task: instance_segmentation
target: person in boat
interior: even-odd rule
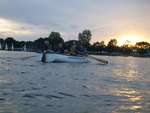
[[[46,55],[48,52],[49,46],[49,42],[47,41],[45,41],[43,46],[42,55],[41,61],[44,63],[48,62],[47,61]]]
[[[79,44],[77,48],[77,54],[81,56],[87,56],[88,54],[87,49],[81,44]]]
[[[73,43],[68,52],[69,54],[70,55],[77,56],[77,46],[76,42],[73,42]]]
[[[77,44],[75,43],[77,42],[73,42],[73,43],[69,51],[69,55],[78,56],[87,56],[88,53],[87,50],[81,43]]]
[[[64,44],[62,43],[60,43],[58,44],[57,53],[62,54],[64,54]]]

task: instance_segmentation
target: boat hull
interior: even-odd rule
[[[58,62],[71,63],[87,63],[90,61],[84,57],[72,56],[65,55],[59,54],[47,54],[46,57],[46,61],[49,62]],[[42,55],[41,53],[40,57],[41,55],[40,59],[41,61]]]

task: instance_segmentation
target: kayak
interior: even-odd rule
[[[57,62],[70,63],[89,63],[90,62],[87,58],[83,57],[75,56],[71,56],[60,54],[52,54],[48,53],[47,55],[46,53],[46,58],[47,62]],[[42,53],[40,56],[40,61],[42,57]]]

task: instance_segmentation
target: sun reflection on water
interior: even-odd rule
[[[140,106],[134,105],[132,106],[121,106],[120,109],[125,110],[134,110],[132,111],[138,110],[144,107]]]
[[[124,79],[128,81],[137,81],[141,79],[141,76],[138,76],[139,74],[135,67],[131,66],[126,67],[128,68],[120,69],[114,69],[113,72],[115,75],[114,77],[118,79]]]
[[[133,96],[128,99],[131,100],[133,102],[139,101],[143,99],[143,97],[141,96]]]
[[[140,95],[142,94],[138,91],[130,88],[120,88],[122,89],[115,90],[113,93],[113,95],[122,97],[124,99],[121,99],[122,103],[122,104],[119,105],[117,109],[117,112],[119,109],[120,113],[122,110],[122,112],[127,111],[137,111],[142,109],[143,107],[141,104],[141,102],[145,99]]]

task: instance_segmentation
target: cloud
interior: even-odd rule
[[[0,36],[5,38],[10,36],[15,37],[27,37],[31,36],[29,37],[38,36],[38,37],[41,36],[42,34],[46,34],[48,33],[48,29],[43,28],[45,27],[39,26],[38,26],[30,24],[19,22],[3,18],[0,18]]]
[[[78,33],[85,29],[91,29],[93,36],[93,40],[108,40],[108,37],[111,37],[123,32],[135,30],[144,32],[144,34],[150,35],[148,30],[150,17],[149,15],[150,5],[150,0],[12,0],[0,0],[0,14],[1,20],[6,25],[0,25],[1,29],[0,33],[7,36],[10,34],[19,39],[31,40],[44,36],[42,37],[48,36],[51,31],[56,31],[60,32],[65,40],[72,39],[77,39]]]

